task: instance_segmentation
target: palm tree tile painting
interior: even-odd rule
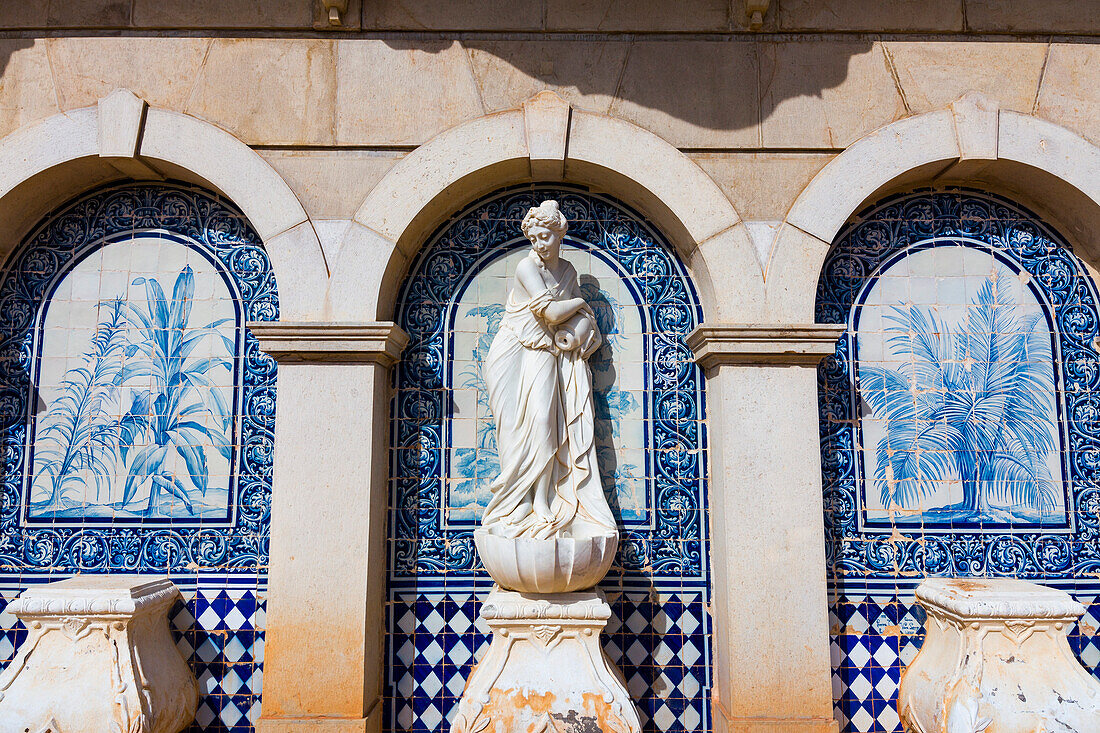
[[[205,254],[152,234],[104,246],[85,257],[59,281],[45,309],[37,351],[37,405],[32,407],[33,444],[28,479],[28,520],[161,519],[229,520],[234,439],[235,357],[238,351],[238,313],[230,287]]]
[[[1035,525],[1064,521],[1066,496],[1062,460],[1061,424],[1055,399],[1057,386],[1052,349],[1051,321],[1029,274],[985,248],[946,243],[911,251],[884,267],[868,287],[853,312],[852,331],[857,334],[855,363],[865,512],[868,522],[887,521],[897,524],[992,524]]]

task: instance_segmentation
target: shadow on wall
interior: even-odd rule
[[[873,52],[871,40],[812,43],[763,41],[735,38],[704,40],[628,36],[587,40],[462,40],[461,45],[469,56],[481,100],[487,112],[513,108],[543,89],[551,89],[582,109],[619,116],[638,123],[638,108],[655,111],[705,131],[753,131],[762,122],[768,120],[785,101],[802,97],[817,98],[848,81],[852,58]],[[391,49],[438,55],[452,52],[458,41],[449,39],[431,40],[385,39]],[[881,77],[872,81],[884,81],[893,89],[884,56],[881,60]],[[760,140],[736,136],[736,145],[749,147]],[[675,143],[691,147],[691,134]],[[655,128],[649,116],[644,127]]]

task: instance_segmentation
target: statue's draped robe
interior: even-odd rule
[[[517,299],[514,289],[509,293],[505,313],[485,361],[485,373],[490,407],[497,426],[497,451],[502,471],[491,485],[492,498],[483,516],[482,525],[491,531],[508,536],[547,537],[587,525],[581,533],[614,532],[616,524],[604,496],[596,458],[591,372],[579,349],[560,353],[554,345],[553,330],[542,317],[550,302],[579,296],[576,271],[571,268],[561,284],[528,300]],[[538,515],[532,501],[539,487],[550,497],[549,514]]]

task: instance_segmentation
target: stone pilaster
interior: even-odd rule
[[[388,369],[398,358],[408,338],[394,323],[267,323],[250,325],[262,348],[279,361],[274,484],[272,498],[269,581],[262,717],[257,728],[264,733],[310,730],[343,733],[379,730],[384,669],[383,662],[387,484]]]
[[[832,350],[844,327],[828,325],[779,325],[707,324],[688,334],[687,341],[707,375],[711,531],[714,636],[714,730],[721,733],[826,733],[837,730],[832,710],[816,379],[816,364]]]

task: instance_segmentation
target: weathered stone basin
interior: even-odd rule
[[[497,584],[508,590],[535,593],[560,593],[592,588],[605,576],[614,559],[618,538],[617,534],[601,534],[577,537],[556,537],[541,539],[527,537],[509,538],[483,529],[474,532],[475,545],[484,565]]]

